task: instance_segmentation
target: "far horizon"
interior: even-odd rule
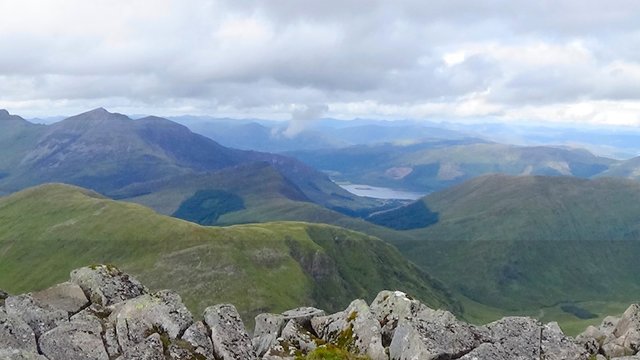
[[[342,143],[342,146],[390,142],[398,145],[419,143],[432,136],[422,132],[414,133],[409,129],[438,129],[455,133],[461,136],[474,137],[504,144],[523,146],[555,146],[586,150],[596,155],[619,160],[626,160],[640,155],[640,129],[634,126],[595,124],[582,125],[573,123],[543,122],[508,122],[497,119],[485,122],[480,119],[466,122],[400,119],[396,120],[355,118],[357,119],[314,118],[303,112],[287,120],[252,118],[236,118],[190,115],[166,116],[155,114],[125,114],[103,107],[99,107],[94,109],[67,116],[58,116],[38,118],[26,118],[5,109],[0,109],[12,115],[17,115],[28,121],[36,124],[51,125],[71,117],[100,110],[113,114],[122,114],[134,120],[150,116],[165,118],[188,127],[194,132],[207,136],[227,146],[253,150],[259,150],[271,152],[286,151],[273,144],[264,148],[255,148],[250,143],[240,144],[229,140],[228,136],[221,136],[219,127],[234,127],[255,123],[270,131],[272,140],[282,137],[292,141],[310,136],[333,136],[328,129],[367,127],[385,127],[406,128],[405,135],[376,140],[375,136],[369,135],[369,139],[363,142]],[[326,143],[329,148],[338,145]]]
[[[391,124],[398,123],[398,124],[409,123],[428,126],[433,125],[451,125],[455,126],[476,125],[509,125],[527,127],[545,127],[557,129],[567,128],[572,129],[600,129],[640,131],[640,124],[617,124],[595,123],[583,123],[567,121],[519,120],[507,120],[495,117],[463,118],[428,118],[420,119],[385,117],[355,117],[347,118],[325,116],[311,120],[315,122],[328,121],[353,122],[367,122]],[[37,116],[27,116],[31,111],[17,112],[7,108],[0,108],[0,110],[6,110],[9,114],[19,116],[30,122],[38,124],[51,124],[79,114],[98,109],[104,109],[111,113],[116,113],[125,115],[133,120],[149,116],[156,116],[173,120],[186,119],[197,121],[236,121],[241,122],[252,121],[282,123],[286,123],[292,120],[290,115],[276,118],[272,117],[246,116],[239,114],[232,116],[228,114],[197,114],[188,112],[171,114],[130,112],[100,106],[95,108],[90,108],[76,112],[64,114],[58,113],[44,114]]]

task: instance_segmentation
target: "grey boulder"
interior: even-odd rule
[[[620,318],[610,316],[606,317],[598,327],[590,326],[582,333],[576,337],[576,341],[589,352],[594,355],[600,353],[604,354],[607,358],[615,358],[636,355],[640,349],[640,305],[634,304],[629,306]]]
[[[487,325],[491,338],[490,342],[484,343],[466,355],[461,359],[488,359],[505,360],[509,359],[520,360],[536,360],[540,359],[555,360],[584,360],[588,359],[588,353],[569,338],[565,336],[556,323],[551,323],[543,325],[537,320],[526,317],[507,317]]]
[[[387,358],[382,342],[380,324],[368,305],[362,300],[355,300],[344,311],[331,315],[311,318],[311,324],[313,329],[318,336],[325,341],[338,344],[353,353],[368,356],[373,360],[382,360]]]
[[[209,307],[204,312],[204,321],[209,327],[211,331],[211,337],[216,358],[222,360],[232,360],[239,359],[248,360],[257,359],[251,340],[246,331],[243,323],[235,307],[229,304],[221,304]]]
[[[140,343],[132,347],[126,349],[123,355],[116,360],[165,360],[163,343],[160,334],[154,333],[146,338]]]
[[[37,348],[35,334],[32,328],[27,323],[17,316],[7,314],[4,309],[0,308],[0,349],[7,349],[22,350],[36,352]]]
[[[516,360],[520,359],[523,360],[526,358],[520,357],[515,357],[510,353],[503,347],[498,344],[488,343],[483,343],[473,350],[465,355],[459,358],[461,360]],[[539,360],[536,357],[535,360]],[[532,360],[535,358],[531,358]]]
[[[255,318],[254,338],[252,340],[253,347],[256,353],[259,357],[264,355],[268,350],[279,343],[278,339],[285,325],[285,316],[278,314],[273,314],[266,313],[260,314]]]
[[[71,281],[81,287],[84,292],[88,295],[91,302],[107,306],[115,304],[148,293],[148,290],[138,281],[133,277],[121,271],[115,267],[107,265],[96,265],[98,266],[86,267],[78,269],[71,272]]]
[[[609,324],[601,324],[605,331],[611,329],[603,343],[602,348],[605,355],[611,357],[619,357],[637,354],[640,349],[640,304],[632,304],[622,315],[617,322]]]
[[[89,301],[80,286],[74,283],[69,282],[65,282],[44,290],[32,293],[32,297],[40,304],[44,304],[52,308],[63,310],[67,312],[70,315],[76,314],[84,308],[89,305]]]
[[[307,353],[316,349],[319,339],[300,323],[294,320],[290,320],[281,332],[281,339],[303,353]]]
[[[552,322],[543,326],[541,334],[541,351],[543,359],[556,360],[580,360],[589,358],[589,353],[583,348],[579,346],[570,338],[564,335],[564,334],[556,322]]]
[[[397,327],[389,348],[390,358],[396,360],[413,360],[418,359],[423,360],[453,358],[457,358],[465,355],[483,343],[489,340],[487,330],[481,327],[477,327],[457,320],[454,315],[447,311],[439,310],[433,310],[423,305],[420,310],[411,317],[406,319],[401,319]]]
[[[61,325],[49,331],[41,336],[38,342],[42,353],[50,360],[110,360],[101,337],[102,327],[100,322],[96,320],[95,321],[77,320]]]
[[[35,352],[26,351],[26,350],[0,348],[0,359],[5,360],[48,360],[45,357]]]
[[[115,324],[115,328],[119,345],[123,348],[128,348],[143,341],[151,332],[161,332],[166,334],[171,338],[179,338],[193,322],[192,315],[182,302],[179,295],[171,291],[160,291],[152,295],[147,294],[136,297],[115,305],[113,311],[109,317],[109,321]]]
[[[323,310],[312,307],[301,307],[289,310],[282,313],[284,317],[285,321],[293,320],[302,326],[302,327],[310,329],[311,327],[311,319],[316,317],[325,316],[326,312]]]
[[[185,332],[182,339],[188,342],[193,348],[195,353],[199,354],[203,356],[207,359],[213,359],[213,345],[206,326],[202,321],[198,321],[190,326]]]
[[[39,304],[29,293],[17,296],[12,296],[6,299],[5,306],[6,314],[20,318],[31,327],[37,339],[42,334],[68,321],[68,313],[63,310],[53,308],[45,304]]]
[[[381,325],[383,345],[388,347],[392,340],[400,320],[406,320],[411,318],[424,306],[419,301],[412,299],[406,294],[399,291],[381,291],[372,302],[370,306],[371,310],[375,315]]]
[[[508,352],[515,359],[539,359],[541,355],[541,342],[542,324],[538,321],[534,319],[526,317],[506,317],[486,325],[495,348],[500,348]]]
[[[281,314],[271,314],[267,313],[256,316],[255,321],[254,337],[252,341],[256,354],[260,357],[267,353],[269,349],[279,345],[283,337],[285,341],[294,341],[297,343],[290,345],[295,346],[299,342],[305,349],[309,347],[309,339],[316,337],[311,334],[311,319],[317,317],[326,315],[325,311],[311,307],[301,307],[286,311]],[[287,324],[291,324],[285,336],[283,332]],[[294,330],[300,333],[293,333]],[[297,348],[304,351],[303,348]]]

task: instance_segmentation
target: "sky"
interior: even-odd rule
[[[27,117],[70,115],[98,107],[131,114],[181,115],[185,114],[290,119],[311,114],[315,117],[404,119],[495,119],[507,121],[568,122],[583,124],[640,125],[640,3],[636,0],[481,0],[390,0],[325,0],[319,1],[283,0],[0,0],[0,107]]]

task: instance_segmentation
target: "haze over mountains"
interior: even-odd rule
[[[595,156],[585,150],[555,147],[524,147],[492,143],[474,139],[467,140],[429,141],[407,146],[388,144],[356,147],[323,151],[310,151],[290,153],[314,167],[328,171],[338,179],[374,185],[428,192],[443,189],[483,174],[500,173],[515,175],[535,175],[592,177],[602,173],[618,162],[614,160]]]
[[[563,146],[586,149],[597,155],[619,159],[627,159],[640,155],[640,130],[630,126],[589,126],[569,124],[543,124],[491,122],[482,121],[467,123],[398,120],[392,121],[357,119],[350,120],[316,119],[303,124],[294,137],[283,135],[291,125],[287,122],[256,119],[231,119],[191,116],[177,116],[169,119],[187,126],[195,132],[208,136],[224,145],[237,148],[276,152],[302,150],[325,149],[367,144],[374,145],[387,142],[404,144],[420,142],[431,139],[455,139],[474,138],[494,142],[524,146]]]
[[[228,266],[251,269],[239,272],[248,276],[270,264],[244,262],[254,247],[264,249],[267,259],[278,252],[282,268],[302,290],[295,295],[295,303],[307,301],[340,308],[342,300],[396,286],[455,309],[465,318],[481,321],[516,312],[535,312],[545,309],[545,320],[560,320],[566,326],[584,327],[583,321],[594,322],[640,295],[640,286],[635,279],[640,212],[639,159],[619,160],[595,155],[583,149],[560,146],[519,146],[499,143],[460,132],[420,125],[326,122],[320,134],[336,134],[335,138],[300,133],[300,138],[274,138],[269,126],[252,124],[228,126],[226,135],[249,149],[252,137],[263,140],[255,146],[284,152],[279,154],[229,148],[172,121],[156,117],[131,118],[99,108],[49,125],[37,125],[3,111],[0,115],[0,191],[7,196],[31,186],[55,182],[82,186],[114,199],[137,203],[149,208],[107,200],[87,190],[56,185],[32,188],[0,200],[0,245],[6,257],[4,273],[19,279],[31,270],[12,260],[26,257],[47,266],[69,262],[79,251],[87,253],[49,276],[35,275],[28,282],[42,287],[64,278],[66,270],[92,262],[112,261],[155,285],[166,281],[189,299],[198,295],[180,284],[200,269],[211,276],[225,271],[192,266],[198,252],[211,245],[232,259]],[[432,194],[415,202],[357,197],[341,188],[331,180],[412,190]],[[261,276],[246,281],[265,281],[259,307],[279,309],[293,301],[272,288]],[[144,275],[166,263],[185,272],[179,278],[163,277],[153,280]],[[321,261],[300,253],[299,242],[330,255]],[[567,304],[595,316],[584,320],[560,309]],[[383,279],[361,290],[357,288],[364,275]],[[68,249],[47,260],[50,243]],[[209,229],[191,223],[209,226],[260,223],[248,226]],[[155,248],[152,257],[137,259],[142,248]],[[320,287],[337,296],[334,304],[318,292]],[[315,275],[332,273],[328,289]],[[257,311],[255,304],[242,309],[247,314]],[[15,283],[2,286],[26,292]],[[612,279],[594,286],[592,279]],[[396,247],[381,245],[380,238]],[[227,295],[234,300],[238,295],[232,291]],[[214,259],[198,259],[198,265]],[[306,223],[271,222],[286,220]],[[11,225],[22,218],[21,226]],[[354,252],[364,256],[360,262]]]
[[[288,124],[274,121],[221,119],[183,116],[171,118],[225,145],[243,149],[282,153],[299,159],[311,166],[329,173],[335,180],[426,192],[442,189],[482,174],[501,173],[516,175],[555,175],[585,177],[607,176],[637,178],[640,173],[640,165],[637,156],[640,152],[640,131],[631,127],[579,127],[542,125],[538,126],[494,123],[463,124],[404,121],[381,121],[358,119],[347,121],[320,119],[311,121],[294,136],[285,135]]]

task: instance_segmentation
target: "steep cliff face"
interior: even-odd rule
[[[619,319],[610,318],[599,328],[590,328],[576,340],[566,337],[555,323],[543,324],[534,319],[523,317],[509,317],[480,327],[460,321],[448,311],[432,309],[400,291],[381,291],[371,304],[356,299],[343,311],[331,315],[317,308],[297,308],[278,314],[261,314],[256,317],[253,336],[249,335],[235,307],[228,304],[213,305],[205,309],[201,320],[195,319],[175,291],[165,290],[152,293],[136,279],[112,266],[98,265],[74,270],[69,281],[41,291],[13,296],[0,291],[0,359],[85,359],[108,360],[147,359],[242,360],[261,359],[279,360],[290,359],[367,359],[371,360],[458,359],[590,359],[604,354],[609,357],[634,355],[640,343],[640,306],[634,305]]]

